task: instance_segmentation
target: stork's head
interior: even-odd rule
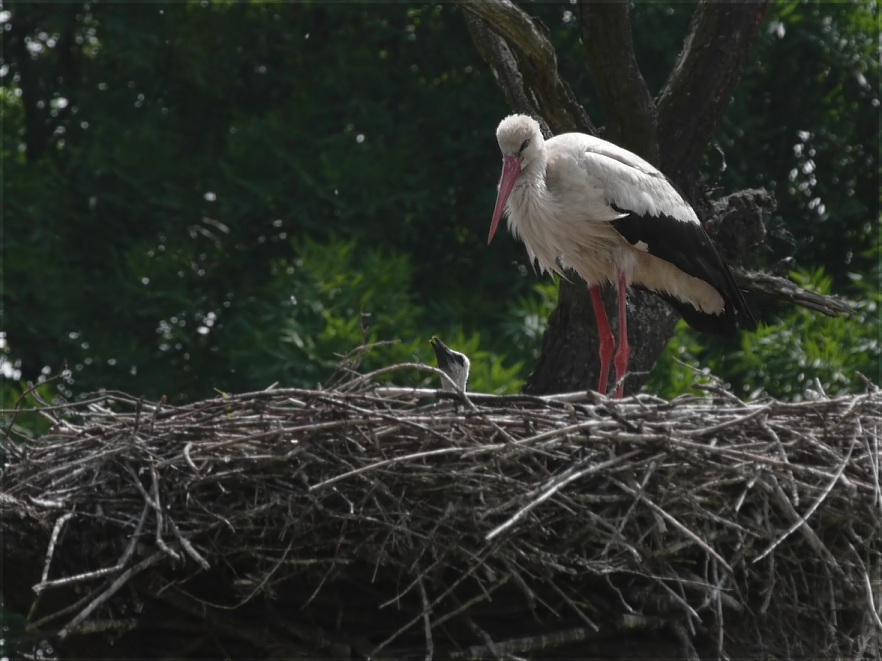
[[[544,153],[544,141],[538,122],[532,118],[525,115],[511,115],[502,120],[496,131],[497,140],[503,157],[503,166],[496,203],[491,223],[488,239],[488,244],[492,241],[510,195],[522,173],[529,165]]]
[[[433,348],[436,355],[438,366],[461,390],[465,391],[470,369],[470,362],[467,356],[461,353],[452,350],[436,337],[432,337],[429,341]],[[454,390],[450,383],[442,378],[442,390]]]

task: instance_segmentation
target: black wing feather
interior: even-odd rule
[[[730,335],[735,332],[738,324],[746,330],[756,330],[756,322],[730,271],[721,258],[703,227],[698,223],[682,220],[663,214],[656,216],[642,216],[612,204],[613,208],[626,215],[612,222],[613,227],[632,245],[646,244],[648,253],[672,264],[687,274],[707,282],[719,292],[725,303],[724,313],[719,315],[708,314],[700,311],[691,304],[661,292],[655,292],[678,310],[689,325],[699,331]]]

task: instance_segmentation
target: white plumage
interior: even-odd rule
[[[601,367],[600,390],[604,392],[614,341],[599,295],[598,285],[608,282],[619,285],[620,340],[615,362],[619,382],[626,373],[628,357],[625,310],[626,288],[633,283],[658,293],[679,309],[687,321],[701,330],[725,333],[734,332],[736,311],[745,326],[755,328],[755,323],[731,275],[710,242],[693,209],[659,171],[637,155],[599,138],[579,133],[568,133],[544,140],[537,121],[521,114],[504,118],[497,130],[497,139],[503,155],[503,171],[487,243],[492,240],[504,211],[512,234],[523,241],[530,258],[543,270],[562,274],[564,268],[573,268],[590,286],[601,337]],[[621,382],[616,396],[623,394]]]

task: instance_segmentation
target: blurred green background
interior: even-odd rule
[[[460,9],[447,5],[349,3],[248,4],[227,2],[42,4],[4,2],[0,17],[4,39],[0,78],[3,114],[3,402],[9,407],[31,383],[45,382],[42,394],[72,396],[104,388],[181,401],[280,385],[312,387],[328,381],[340,356],[364,342],[391,341],[366,354],[362,370],[410,360],[433,362],[428,340],[434,334],[472,357],[472,390],[516,393],[537,357],[546,318],[556,303],[556,283],[531,272],[522,246],[505,233],[489,249],[485,242],[501,162],[493,131],[509,108],[470,40]],[[772,8],[749,68],[706,159],[705,178],[721,196],[749,186],[773,190],[779,207],[767,220],[770,246],[749,265],[796,277],[806,287],[848,298],[857,310],[852,317],[832,319],[753,295],[748,298],[765,325],[734,350],[680,327],[646,389],[669,397],[690,390],[704,369],[730,383],[738,394],[799,398],[817,380],[830,394],[863,389],[857,372],[879,379],[879,24],[875,4],[777,2]],[[652,91],[660,90],[681,44],[695,3],[632,4],[632,23],[639,62]],[[598,125],[604,121],[590,86],[572,3],[523,4],[550,28],[563,73]],[[432,383],[421,373],[395,375],[398,382]]]

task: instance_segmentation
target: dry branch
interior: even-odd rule
[[[742,287],[750,291],[759,292],[772,297],[787,301],[796,305],[817,311],[827,316],[834,317],[853,313],[853,308],[845,301],[835,296],[819,294],[803,288],[792,281],[785,278],[768,273],[748,270],[738,267],[733,267],[732,271],[737,283]]]
[[[75,403],[14,413],[18,425],[29,416],[49,416],[55,428],[35,441],[6,432],[7,461],[0,498],[0,529],[4,537],[5,608],[27,615],[33,637],[53,639],[62,655],[236,656],[393,658],[586,657],[630,649],[631,656],[756,656],[759,644],[767,656],[878,656],[882,650],[879,606],[882,601],[882,495],[879,466],[882,395],[878,392],[798,403],[742,402],[729,393],[667,402],[647,395],[614,403],[590,392],[548,397],[479,395],[387,386],[371,375],[351,378],[332,390],[277,389],[175,406],[109,393]]]

